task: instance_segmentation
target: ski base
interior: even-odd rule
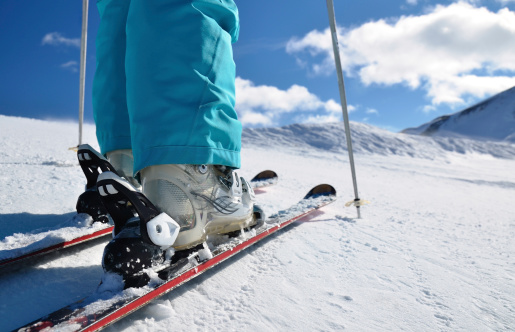
[[[206,256],[202,249],[186,258],[180,260],[175,264],[155,273],[149,284],[136,292],[132,289],[121,290],[123,286],[117,290],[106,290],[110,286],[101,285],[95,294],[52,313],[19,329],[18,331],[38,331],[44,329],[48,331],[56,330],[77,331],[94,331],[102,329],[144,306],[155,299],[169,292],[258,242],[298,220],[308,216],[336,200],[336,191],[332,186],[323,184],[314,188],[298,203],[268,218],[264,225],[244,233],[240,237],[234,238],[210,248],[211,254]],[[157,275],[162,276],[164,271],[169,278],[165,281],[161,280]]]

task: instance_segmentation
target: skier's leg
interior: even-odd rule
[[[127,42],[125,68],[127,83],[127,104],[129,113],[135,172],[140,172],[145,184],[143,191],[150,200],[144,206],[156,205],[156,209],[166,212],[169,218],[178,224],[180,231],[172,244],[168,237],[161,244],[159,237],[152,239],[150,235],[154,226],[162,231],[161,218],[142,218],[144,207],[137,211],[141,236],[122,241],[121,236],[129,231],[131,222],[127,222],[104,252],[104,269],[123,275],[126,280],[130,275],[138,273],[142,266],[136,266],[126,271],[117,271],[115,266],[131,264],[132,256],[121,257],[118,251],[125,250],[126,242],[135,243],[141,240],[143,250],[147,245],[158,246],[163,251],[171,245],[178,249],[195,250],[208,234],[230,232],[252,225],[253,189],[233,170],[240,166],[241,125],[234,110],[235,94],[235,66],[232,57],[231,42],[236,40],[238,32],[238,19],[236,7],[231,0],[193,0],[187,3],[179,0],[132,0],[127,19]],[[99,180],[98,186],[107,207],[113,207],[113,213],[127,204],[118,205],[126,201],[116,196],[124,191],[119,182],[104,183]],[[134,197],[134,191],[124,193]],[[150,236],[144,236],[148,228]]]
[[[144,194],[159,208],[181,224],[181,231],[174,246],[178,249],[190,248],[204,241],[208,233],[225,233],[248,227],[252,220],[252,193],[233,169],[240,167],[241,125],[234,110],[235,96],[235,66],[232,56],[232,42],[237,40],[239,27],[237,7],[232,0],[195,0],[191,1],[169,0],[154,1],[132,0],[127,23],[127,53],[126,62],[128,107],[131,121],[131,130],[136,172],[141,172]],[[216,167],[212,165],[223,165],[229,167]]]
[[[93,108],[98,140],[102,153],[122,176],[129,180],[135,187],[140,186],[133,177],[133,159],[131,147],[130,127],[126,96],[125,59],[126,49],[126,22],[131,0],[101,0],[97,4],[101,19],[96,40],[97,54],[97,65],[93,85]]]
[[[101,20],[96,40],[96,53],[97,63],[95,76],[93,82],[93,109],[97,132],[97,137],[103,156],[108,152],[131,148],[129,120],[126,99],[125,74],[125,29],[130,0],[104,0],[97,3]],[[79,147],[78,157],[87,179],[86,191],[79,197],[76,207],[78,213],[86,213],[92,216],[94,221],[109,222],[108,215],[96,191],[96,181],[99,173],[108,170],[114,171],[113,167],[121,171],[121,175],[131,179],[134,174],[125,171],[126,167],[118,162],[112,165],[88,145],[83,145]]]
[[[194,0],[190,1],[172,0],[149,1],[145,0],[132,0],[127,22],[127,51],[126,56],[127,96],[136,173],[151,165],[170,164],[218,164],[235,167],[240,167],[241,125],[234,110],[235,96],[235,66],[232,56],[231,41],[236,40],[238,32],[238,16],[235,4],[230,0]]]
[[[127,16],[131,0],[101,0],[97,4],[101,19],[96,40],[96,50],[97,64],[92,91],[93,109],[96,126],[97,138],[103,155],[111,151],[131,148],[130,128],[126,97],[125,61],[126,45],[126,36],[125,32]]]

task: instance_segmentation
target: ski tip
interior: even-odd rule
[[[322,196],[336,196],[336,191],[334,187],[328,184],[320,184],[311,189],[308,193],[304,198],[305,199],[314,198]]]
[[[266,180],[271,179],[278,178],[278,177],[277,173],[271,170],[265,170],[256,175],[251,181],[253,182],[256,181]]]

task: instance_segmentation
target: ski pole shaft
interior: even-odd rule
[[[85,69],[86,65],[87,43],[87,37],[88,15],[88,0],[83,0],[82,17],[82,23],[81,44],[80,67],[79,106],[79,142],[78,146],[82,144],[82,135],[84,112],[84,105],[85,83]]]
[[[344,123],[345,129],[346,139],[353,182],[355,198],[356,203],[360,201],[358,192],[356,176],[353,153],[349,121],[347,105],[343,75],[337,36],[336,23],[334,9],[334,5],[332,0],[326,0],[327,4],[332,41],[337,75],[338,79],[339,91]],[[361,218],[359,204],[356,204],[358,218]]]

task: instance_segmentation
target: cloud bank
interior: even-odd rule
[[[515,51],[515,13],[506,8],[494,13],[485,8],[479,8],[467,2],[459,2],[446,6],[438,5],[420,16],[403,16],[394,20],[381,20],[370,22],[354,28],[347,29],[339,28],[339,39],[344,70],[348,76],[357,76],[365,85],[376,84],[385,85],[404,84],[413,89],[423,88],[434,106],[443,103],[452,104],[463,104],[467,95],[479,98],[504,90],[515,85],[515,62],[513,58]],[[301,38],[291,38],[286,47],[287,52],[297,57],[297,62],[304,65],[314,74],[328,74],[334,71],[334,63],[330,32],[328,28],[323,31],[313,30]]]
[[[276,125],[283,115],[298,112],[296,120],[300,122],[319,122],[338,121],[341,113],[341,105],[332,99],[324,101],[314,94],[308,91],[306,87],[294,85],[285,90],[272,86],[264,85],[255,85],[252,81],[237,77],[236,80],[236,108],[240,120],[244,126],[267,125],[265,126]]]

